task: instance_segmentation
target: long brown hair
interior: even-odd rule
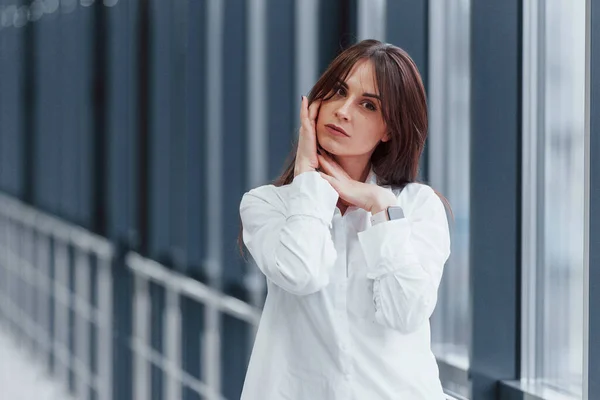
[[[371,164],[379,185],[387,185],[400,189],[417,179],[420,156],[423,151],[428,130],[428,116],[426,95],[423,83],[416,64],[404,49],[372,39],[359,42],[343,51],[334,59],[307,96],[309,104],[319,99],[328,100],[332,96],[339,81],[345,81],[357,61],[368,59],[374,64],[375,77],[381,100],[383,118],[390,135],[390,140],[378,144],[371,157]],[[284,186],[293,182],[297,148],[297,140],[287,160],[283,172],[273,183],[276,186]],[[241,229],[238,241],[243,254],[243,243]],[[438,194],[444,203],[449,208],[447,200]]]
[[[372,61],[375,69],[375,76],[381,100],[383,118],[390,134],[390,141],[380,142],[372,154],[371,165],[380,185],[389,185],[402,188],[407,184],[415,181],[418,174],[419,159],[424,147],[428,129],[427,106],[425,90],[417,66],[409,55],[401,48],[375,40],[364,40],[350,47],[338,55],[316,83],[308,95],[309,104],[319,99],[328,100],[334,92],[339,80],[345,81],[353,66],[360,60],[367,59]],[[297,141],[288,158],[284,171],[274,182],[275,187],[291,183],[293,179],[297,145]]]

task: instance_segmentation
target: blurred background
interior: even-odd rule
[[[428,93],[430,130],[419,177],[445,195],[451,204],[452,255],[446,266],[432,325],[432,345],[449,399],[514,399],[515,392],[533,399],[584,399],[586,351],[585,208],[586,41],[586,1],[578,0],[273,0],[0,0],[0,399],[238,399],[265,293],[265,281],[251,261],[242,259],[238,250],[239,204],[243,192],[277,178],[297,133],[300,94],[306,94],[338,52],[361,39],[374,38],[405,48],[418,64]]]

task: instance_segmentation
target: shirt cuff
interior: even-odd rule
[[[327,226],[331,224],[339,196],[336,190],[324,179],[315,171],[310,171],[299,174],[295,177],[290,186],[290,192],[288,202],[288,218],[293,216],[302,215],[317,218],[324,222]]]
[[[414,251],[410,245],[411,225],[409,219],[405,218],[404,219],[394,220],[372,226],[364,231],[358,233],[358,238],[365,256],[368,270],[367,277],[373,279],[385,274],[394,272],[404,266],[413,265],[419,262],[418,258]]]

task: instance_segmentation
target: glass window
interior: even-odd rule
[[[585,1],[536,0],[524,3],[523,82],[523,319],[523,341],[522,378],[548,388],[581,396],[583,379],[583,283],[584,261],[584,124],[585,78]]]
[[[469,365],[469,350],[471,323],[469,299],[469,220],[470,158],[469,154],[470,142],[470,67],[470,33],[469,29],[470,11],[470,0],[432,0],[429,10],[430,39],[429,71],[430,138],[428,143],[429,177],[430,184],[448,199],[452,209],[449,219],[452,243],[452,253],[445,267],[443,278],[439,289],[437,306],[431,321],[433,350],[438,360],[466,372]],[[449,382],[443,382],[445,387],[449,387]],[[468,395],[461,390],[459,394]],[[441,368],[442,382],[444,377]]]

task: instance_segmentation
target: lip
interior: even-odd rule
[[[349,137],[349,136],[342,128],[337,126],[333,124],[327,124],[325,126],[330,133],[334,135],[339,136]]]

